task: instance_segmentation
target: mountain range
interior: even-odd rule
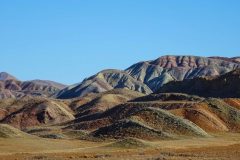
[[[18,79],[11,75],[5,72],[1,72],[0,75],[0,99],[7,98],[17,98],[22,97],[26,95],[39,96],[49,97],[51,96],[62,89],[66,87],[67,86],[56,82],[55,82],[47,80],[40,80],[22,81],[18,80]]]
[[[187,56],[164,56],[155,60],[149,61],[145,61],[134,64],[125,70],[124,71],[116,70],[105,70],[98,73],[86,79],[80,83],[68,87],[62,90],[56,94],[56,97],[61,99],[79,97],[86,95],[93,92],[96,93],[118,88],[124,88],[136,91],[146,94],[158,91],[160,87],[169,82],[174,81],[181,81],[187,79],[192,79],[197,77],[212,76],[218,76],[224,74],[240,67],[239,57],[231,58],[215,57],[205,58],[207,57]]]
[[[115,89],[127,89],[143,93],[144,94],[149,94],[158,91],[164,85],[170,82],[181,81],[189,79],[193,79],[199,77],[210,77],[219,76],[229,72],[238,68],[240,68],[240,57],[227,58],[225,57],[209,57],[187,56],[170,56],[163,56],[155,60],[139,62],[124,70],[120,70],[112,69],[104,70],[90,77],[85,79],[81,82],[73,85],[67,86],[56,82],[43,80],[21,81],[9,74],[5,72],[0,73],[0,98],[18,97],[22,97],[26,95],[51,97],[61,99],[67,99],[71,98],[82,97],[91,93],[99,93]]]
[[[104,146],[102,152],[104,152],[110,147],[115,146],[140,147],[156,144],[160,142],[167,143],[170,141],[181,143],[192,143],[192,139],[198,139],[200,143],[212,140],[222,144],[222,139],[231,137],[234,138],[240,133],[240,61],[239,57],[230,58],[220,57],[172,56],[164,56],[155,60],[139,62],[123,70],[110,69],[101,71],[85,79],[81,82],[73,85],[67,86],[56,82],[45,80],[40,80],[22,81],[11,75],[5,72],[0,73],[0,139],[14,138],[36,140],[42,141],[42,138],[55,139],[54,143],[71,141],[74,145],[75,141],[82,142],[96,143],[94,150],[100,146]],[[75,145],[75,151],[83,150]],[[63,139],[63,141],[58,141],[58,139]],[[33,159],[40,159],[36,157]]]

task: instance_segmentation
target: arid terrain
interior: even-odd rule
[[[240,152],[240,64],[237,58],[214,57],[209,58],[189,56],[164,56],[155,60],[142,62],[133,65],[124,71],[114,70],[104,70],[86,79],[82,82],[69,86],[55,82],[43,80],[21,81],[6,72],[0,73],[0,159],[7,160],[48,160],[57,159],[61,160],[68,159],[125,159],[172,160],[200,160],[204,159],[211,160],[239,160]]]
[[[98,142],[94,142],[79,140],[62,140],[46,139],[33,137],[25,138],[18,138],[0,139],[0,158],[4,160],[19,160],[24,159],[28,160],[49,159],[53,160],[76,159],[107,159],[111,160],[118,159],[138,159],[161,160],[187,160],[185,159],[198,160],[206,159],[213,160],[238,160],[240,156],[239,146],[240,148],[240,134],[234,133],[229,134],[216,134],[208,138],[194,138],[182,140],[165,140],[150,142],[143,141],[144,145],[136,145],[135,143],[123,144],[114,141]]]

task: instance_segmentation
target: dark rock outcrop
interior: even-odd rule
[[[210,97],[231,98],[235,98],[233,97],[239,98],[240,96],[240,69],[239,69],[232,71],[223,75],[215,77],[205,77],[190,79],[185,80],[181,81],[172,81],[160,88],[158,92],[164,93],[168,92],[173,93],[185,93],[193,95],[196,95],[204,97]]]

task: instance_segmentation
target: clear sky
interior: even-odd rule
[[[151,60],[166,54],[183,55],[183,54],[205,56],[240,56],[240,0],[0,0],[0,54],[1,58],[0,71],[5,71],[11,73],[21,80],[42,79],[47,79],[69,84],[79,82],[84,78],[94,74],[103,69],[113,68],[118,69],[124,69],[136,62],[146,60]]]

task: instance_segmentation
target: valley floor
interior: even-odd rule
[[[120,159],[139,159],[160,160],[164,159],[168,160],[200,160],[204,159],[209,160],[239,160],[240,154],[240,133],[229,133],[227,134],[218,134],[208,138],[194,138],[182,140],[168,140],[149,142],[145,142],[148,147],[138,148],[133,149],[110,147],[109,146],[112,142],[93,142],[78,140],[58,140],[38,138],[34,137],[26,138],[0,138],[0,160],[46,160],[85,159],[107,159],[111,160]]]

